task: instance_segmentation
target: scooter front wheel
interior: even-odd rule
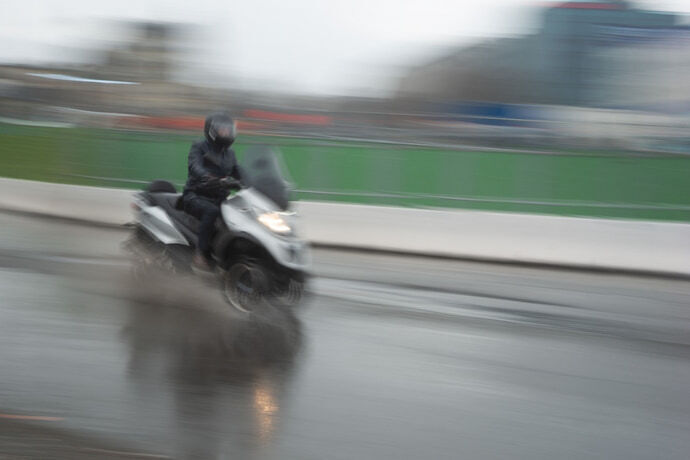
[[[256,313],[262,307],[264,300],[264,296],[267,291],[267,278],[263,268],[259,265],[249,261],[242,260],[232,264],[225,273],[222,279],[222,286],[224,297],[229,304],[238,311],[244,314]]]
[[[305,283],[291,278],[282,288],[276,291],[272,297],[272,302],[276,307],[296,308],[301,304],[305,295]]]

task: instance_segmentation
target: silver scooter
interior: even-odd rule
[[[281,172],[283,168],[279,151],[270,147],[251,146],[244,154],[241,166],[243,187],[234,193],[230,192],[226,200],[221,203],[221,216],[216,223],[216,232],[212,244],[212,254],[216,276],[220,278],[223,295],[229,304],[243,314],[249,314],[267,306],[291,308],[297,306],[302,301],[311,261],[309,244],[298,235],[296,214],[289,210],[289,187]],[[143,271],[152,265],[176,272],[189,271],[197,242],[198,220],[182,210],[182,196],[171,182],[157,180],[149,184],[146,190],[136,193],[132,205],[135,216],[134,234],[127,246],[137,254],[136,271]]]

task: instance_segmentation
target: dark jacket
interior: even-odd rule
[[[219,186],[218,179],[225,177],[231,177],[241,181],[241,175],[234,151],[229,148],[219,152],[214,151],[208,141],[201,140],[194,143],[190,150],[188,160],[188,179],[184,191],[185,196],[192,193],[216,200],[223,199],[227,194],[227,190]]]

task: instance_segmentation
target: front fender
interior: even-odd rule
[[[214,240],[213,247],[213,253],[216,254],[221,264],[226,265],[228,257],[233,252],[239,251],[241,253],[259,256],[264,256],[268,253],[259,240],[247,233],[236,233],[226,229],[218,234]]]
[[[284,237],[275,234],[258,221],[247,205],[243,203],[239,206],[234,206],[230,204],[226,204],[221,207],[222,216],[228,233],[222,240],[222,251],[217,254],[226,254],[229,247],[236,238],[242,238],[258,246],[270,256],[277,265],[296,271],[306,271],[311,263],[308,243],[293,237]]]

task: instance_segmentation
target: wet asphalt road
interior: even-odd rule
[[[249,324],[229,313],[211,283],[192,277],[153,276],[143,284],[132,282],[127,261],[119,246],[127,231],[0,213],[0,458],[401,459],[435,458],[520,459],[687,459],[690,452],[690,287],[688,281],[320,250],[315,251],[313,297],[297,317],[279,316],[268,322]]]

